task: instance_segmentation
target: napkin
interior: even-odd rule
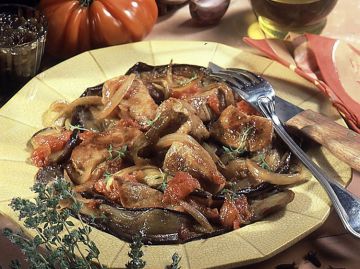
[[[324,94],[325,94],[345,119],[350,128],[360,133],[360,47],[354,44],[347,43],[343,41],[313,34],[295,34],[291,33],[284,40],[272,39],[252,39],[248,37],[244,37],[244,42],[253,47],[259,50],[268,57],[286,66],[298,74],[311,82]]]

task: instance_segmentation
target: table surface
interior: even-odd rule
[[[249,1],[239,0],[232,0],[229,8],[226,14],[222,20],[218,25],[209,27],[199,27],[194,25],[190,18],[189,8],[185,6],[165,16],[160,17],[152,32],[144,40],[191,40],[212,41],[226,44],[256,53],[253,49],[246,46],[242,40],[242,37],[247,36],[249,26],[256,22],[256,18],[252,12]],[[241,268],[251,269],[260,268],[273,268],[280,264],[290,264],[293,262],[300,264],[300,268],[316,268],[308,263],[304,263],[302,258],[310,251],[315,251],[322,263],[322,268],[329,268],[330,265],[335,268],[339,268],[354,269],[359,268],[360,260],[359,250],[360,248],[360,240],[354,238],[343,228],[339,219],[333,211],[326,222],[316,231],[304,239],[293,246],[272,258],[260,263]],[[343,0],[338,3],[335,8],[329,16],[327,24],[322,34],[329,37],[338,38],[360,44],[360,37],[359,33],[360,25],[360,20],[355,20],[360,12],[360,1]],[[17,258],[21,260],[21,254],[19,250],[11,245],[7,240],[0,235],[0,265],[5,269],[12,259]],[[348,189],[360,197],[360,173],[353,170],[353,179]],[[12,222],[3,216],[0,216],[0,230],[5,227],[12,227]],[[55,63],[44,56],[43,64],[44,68],[49,67]]]

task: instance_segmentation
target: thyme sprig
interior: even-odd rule
[[[258,155],[258,163],[261,168],[271,171],[272,170],[270,166],[266,161],[266,158],[265,153],[260,153],[262,154]]]
[[[31,240],[26,237],[23,233],[15,233],[8,229],[4,229],[4,234],[13,243],[18,245],[27,258],[31,268],[42,268],[46,269],[61,268],[76,268],[83,269],[104,268],[99,261],[99,251],[94,242],[88,237],[91,232],[91,228],[83,223],[80,213],[81,203],[77,201],[70,188],[70,184],[62,179],[56,179],[50,187],[40,183],[35,183],[32,189],[37,195],[34,201],[20,198],[15,198],[11,201],[10,206],[13,210],[19,213],[19,219],[24,221],[24,227],[36,231],[36,236]],[[63,200],[70,200],[72,204],[71,208],[62,208],[59,203]],[[74,223],[69,218],[72,213],[79,219],[80,224],[76,229]]]
[[[172,264],[166,268],[169,269],[181,269],[181,266],[179,265],[181,260],[181,258],[178,254],[178,253],[175,252],[172,257]]]
[[[192,82],[197,79],[198,79],[198,76],[195,72],[194,74],[193,72],[192,77],[181,80],[178,81],[178,85],[183,86],[184,86]]]
[[[255,127],[252,125],[250,125],[243,129],[243,130],[239,138],[239,140],[240,142],[238,147],[236,148],[230,146],[230,147],[223,146],[223,149],[225,153],[230,155],[235,158],[240,156],[241,155],[246,151],[245,147],[246,145],[246,141],[247,141],[249,136],[254,129]]]
[[[161,175],[157,177],[160,177],[162,179],[162,183],[161,184],[158,188],[160,191],[164,192],[167,187],[168,183],[168,178],[169,174],[165,172],[164,172],[160,169],[159,169],[161,174]]]
[[[160,113],[158,114],[157,114],[153,120],[146,120],[145,124],[146,124],[147,127],[151,127],[159,118],[160,117]]]
[[[70,124],[69,127],[71,131],[77,130],[84,131],[92,131],[88,129],[80,126],[81,125],[74,125]]]
[[[126,269],[143,269],[145,266],[146,262],[142,259],[143,255],[143,251],[141,249],[143,245],[142,240],[141,242],[141,237],[140,235],[136,235],[133,237],[133,241],[134,242],[130,243],[130,251],[128,254],[131,259],[126,265]]]
[[[108,156],[107,160],[113,160],[113,161],[121,159],[125,157],[128,151],[128,147],[127,145],[123,145],[121,148],[116,150],[114,149],[112,144],[110,144],[107,149],[107,150],[109,154],[109,158]]]
[[[31,239],[22,232],[15,233],[9,229],[4,229],[4,234],[10,241],[18,246],[24,254],[30,269],[40,268],[43,269],[66,269],[70,268],[85,269],[99,269],[106,268],[99,260],[100,251],[89,236],[92,231],[91,227],[84,224],[81,217],[80,212],[82,205],[76,198],[69,185],[71,184],[62,179],[56,179],[50,186],[43,183],[35,183],[32,190],[38,196],[33,200],[15,198],[11,201],[10,206],[14,211],[19,213],[19,219],[23,221],[25,227],[36,232],[35,237]],[[130,245],[131,250],[129,253],[130,261],[126,264],[126,268],[131,269],[144,269],[146,262],[142,259],[143,255],[141,237],[138,235],[133,238],[133,242]],[[180,269],[179,265],[181,258],[176,253],[172,256],[173,261],[171,269]],[[21,265],[18,260],[10,262],[9,268],[14,269],[20,269]],[[71,214],[77,217],[81,224],[77,227],[69,218]],[[72,204],[70,208],[60,207],[61,201],[71,201]]]

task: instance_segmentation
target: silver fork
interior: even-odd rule
[[[291,151],[295,154],[310,171],[321,184],[327,193],[334,206],[336,211],[340,218],[345,228],[356,237],[360,239],[360,199],[333,180],[317,165],[312,161],[294,141],[285,129],[282,123],[275,113],[275,92],[270,83],[260,76],[245,70],[232,68],[226,69],[220,67],[210,62],[208,68],[210,75],[226,82],[240,97],[248,102],[272,121],[275,131],[289,147]]]

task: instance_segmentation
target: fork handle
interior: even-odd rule
[[[305,110],[286,122],[286,125],[296,128],[309,137],[325,147],[335,156],[346,163],[353,168],[360,171],[360,135],[351,130],[344,127],[338,124],[326,117],[318,113],[311,110]]]
[[[335,208],[345,228],[356,237],[360,238],[360,221],[359,217],[360,211],[360,200],[354,195],[339,184],[328,177],[322,169],[314,163],[294,141],[286,131],[281,122],[275,113],[274,102],[267,97],[260,97],[258,100],[258,105],[265,116],[273,122],[274,129],[277,133],[289,147],[290,149],[310,171],[321,184],[327,193]]]

